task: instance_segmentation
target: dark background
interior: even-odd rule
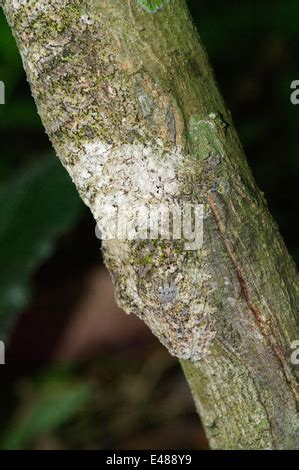
[[[6,366],[0,366],[0,448],[62,449],[75,448],[169,449],[174,448],[205,449],[207,445],[182,374],[176,363],[137,319],[125,316],[115,305],[111,283],[100,258],[99,243],[94,234],[95,225],[89,212],[80,201],[66,173],[53,155],[53,151],[37,114],[14,41],[3,15],[0,10],[0,79],[6,85],[6,104],[0,106],[0,339],[6,342]],[[299,107],[290,103],[290,83],[299,78],[298,62],[299,48],[299,0],[262,1],[244,0],[240,1],[190,0],[189,5],[207,50],[226,101],[230,109],[256,179],[280,228],[289,250],[298,263],[299,257],[298,223],[297,218],[299,146],[298,124]]]

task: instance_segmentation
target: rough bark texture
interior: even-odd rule
[[[298,338],[298,287],[295,269],[267,208],[266,202],[254,182],[230,117],[218,90],[203,47],[193,26],[184,0],[103,0],[94,2],[69,0],[4,0],[2,4],[17,41],[36,103],[47,132],[63,164],[68,170],[82,197],[99,223],[103,215],[103,201],[158,203],[162,201],[174,204],[199,203],[204,205],[204,242],[201,250],[185,251],[182,241],[161,240],[105,241],[104,256],[114,282],[118,301],[127,313],[134,313],[144,320],[172,354],[180,358],[212,448],[231,449],[266,449],[299,448],[298,395],[295,366],[290,363],[291,342]]]

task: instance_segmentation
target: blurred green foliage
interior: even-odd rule
[[[58,235],[62,233],[75,223],[82,207],[80,199],[67,174],[63,169],[58,159],[53,156],[42,158],[38,161],[30,164],[26,169],[19,172],[0,186],[0,257],[1,261],[0,278],[1,291],[0,298],[0,336],[3,340],[14,323],[14,315],[24,307],[30,298],[29,293],[30,277],[38,265],[52,254],[54,249],[54,242]]]
[[[48,369],[48,371],[40,376],[27,393],[27,397],[22,410],[17,409],[7,429],[0,440],[0,448],[12,450],[25,448],[36,437],[43,433],[48,433],[55,430],[67,422],[91,400],[92,388],[88,383],[82,383],[76,379],[68,368]]]

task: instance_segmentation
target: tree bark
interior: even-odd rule
[[[292,449],[299,448],[297,371],[290,361],[292,341],[298,339],[298,286],[295,268],[269,212],[263,196],[255,184],[228,111],[223,102],[205,52],[192,22],[184,0],[103,0],[94,2],[70,0],[3,0],[2,5],[17,41],[31,88],[42,120],[58,155],[99,224],[107,202],[158,204],[162,201],[179,207],[183,204],[202,204],[204,208],[204,240],[201,249],[187,251],[182,240],[106,240],[103,244],[105,262],[113,278],[118,302],[128,314],[132,312],[142,318],[169,351],[180,359],[212,448],[219,449]]]

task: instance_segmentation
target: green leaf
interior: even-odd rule
[[[6,432],[4,432],[4,436],[0,445],[1,449],[9,450],[25,448],[31,443],[33,439],[46,432],[52,432],[69,421],[80,412],[83,407],[88,403],[92,396],[92,387],[88,384],[79,382],[71,377],[64,377],[62,374],[61,377],[45,377],[36,387],[33,393],[32,403],[25,405],[25,411],[17,409],[15,416]],[[23,403],[20,408],[24,408]]]
[[[32,273],[40,263],[52,254],[56,237],[70,228],[77,220],[83,205],[67,173],[57,159],[53,156],[44,158],[26,169],[0,187],[0,339],[4,340],[13,325],[16,314],[20,309],[24,308],[30,297],[30,277]]]

